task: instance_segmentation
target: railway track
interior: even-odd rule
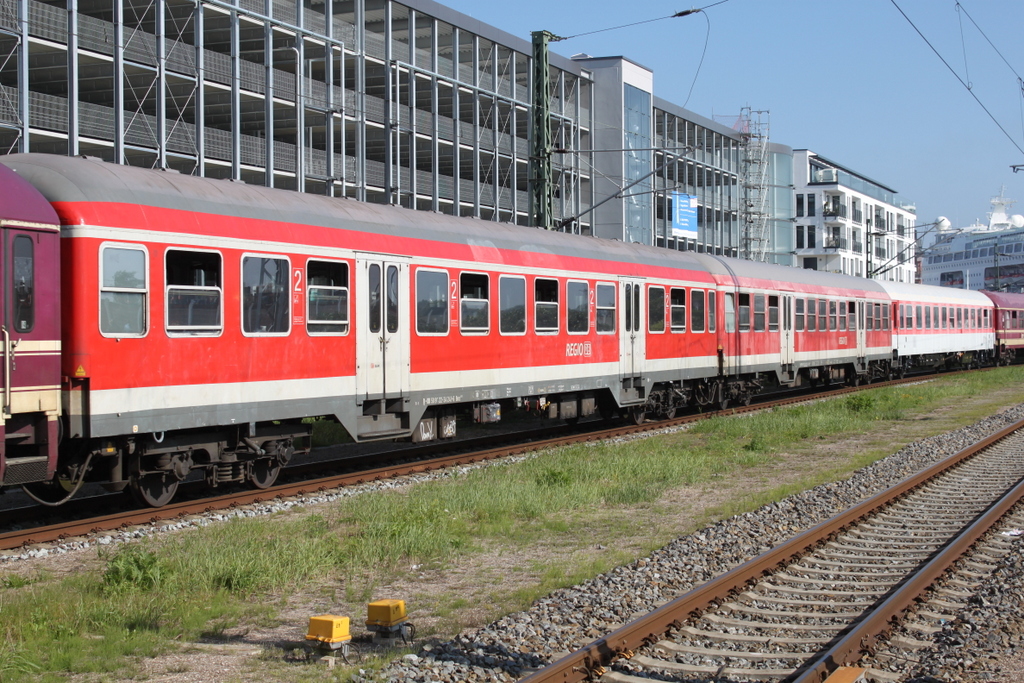
[[[299,465],[285,470],[289,481],[266,489],[232,491],[221,495],[180,501],[159,508],[123,509],[123,496],[117,494],[73,501],[63,508],[56,508],[63,519],[38,526],[0,532],[0,551],[58,542],[91,534],[173,521],[191,516],[327,491],[333,489],[477,463],[575,443],[615,438],[684,425],[718,415],[739,414],[877,388],[922,381],[922,377],[909,377],[866,386],[830,388],[812,394],[802,393],[719,410],[640,424],[620,424],[609,428],[587,429],[585,425],[546,427],[518,434],[510,441],[511,434],[477,438],[453,443],[433,442],[414,448],[402,448],[386,452]],[[0,529],[26,519],[52,519],[55,508],[31,507],[0,511]],[[336,475],[307,478],[311,474],[339,470]],[[97,508],[117,510],[100,516],[95,513]]]
[[[898,617],[912,608],[926,589],[1017,505],[1024,493],[1024,425],[1021,421],[700,587],[580,649],[525,679],[530,683],[600,680],[609,683],[632,683],[643,680],[754,680],[823,681],[841,666],[856,662],[864,649]],[[990,536],[984,548],[963,563],[964,577],[950,579],[933,595],[930,608],[917,609],[910,627],[923,634],[935,630],[970,597],[969,589],[991,569],[1008,542],[1005,537]],[[896,651],[906,645],[907,653],[890,653],[890,659],[908,658],[924,642],[904,636],[890,643]],[[1002,523],[1019,526],[1018,516]]]

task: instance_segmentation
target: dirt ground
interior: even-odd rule
[[[990,414],[1021,401],[1024,393],[1011,390],[940,410],[854,438],[822,442],[813,449],[798,453],[783,453],[770,464],[736,472],[701,485],[674,489],[654,505],[591,511],[586,519],[572,519],[566,537],[543,540],[526,548],[491,547],[442,568],[410,567],[406,574],[387,584],[363,577],[372,584],[372,597],[332,580],[290,597],[278,610],[277,626],[250,626],[226,631],[226,642],[185,644],[170,654],[136,662],[136,673],[130,680],[82,675],[71,678],[75,681],[145,680],[154,683],[205,683],[259,680],[264,681],[332,680],[339,672],[304,660],[304,636],[309,616],[319,614],[363,615],[366,600],[392,596],[405,598],[419,635],[428,634],[423,640],[446,640],[465,629],[489,623],[514,608],[515,594],[542,583],[544,568],[594,559],[624,564],[708,523],[723,506],[787,484],[795,486],[826,473],[848,471],[851,460],[867,451],[893,452],[905,443],[962,426],[963,416],[988,405]],[[95,548],[70,554],[22,562],[4,567],[4,572],[32,574],[44,569],[56,576],[101,567]],[[565,544],[566,538],[579,538],[580,527],[609,531],[610,536]],[[319,509],[312,504],[290,514],[313,514]],[[641,519],[644,523],[625,529],[621,519]],[[358,615],[353,617],[353,634],[361,631]],[[261,602],[280,603],[280,596],[266,596]],[[365,652],[369,644],[358,643],[359,649]],[[619,523],[610,524],[613,514]],[[381,656],[401,654],[381,652]]]

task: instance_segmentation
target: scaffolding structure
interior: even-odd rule
[[[29,152],[96,156],[115,163],[176,170],[183,173],[486,219],[529,224],[529,133],[531,104],[531,44],[468,18],[429,0],[9,0],[0,0],[0,153]],[[559,146],[588,150],[592,115],[592,84],[574,61],[553,54],[550,64],[549,124]],[[574,154],[552,158],[552,220],[578,215],[592,203],[589,171]]]
[[[742,138],[741,145],[741,178],[743,197],[741,216],[742,226],[742,257],[749,260],[768,262],[772,257],[769,208],[770,204],[769,189],[769,159],[770,112],[766,110],[752,110],[749,106],[741,109],[739,125]]]

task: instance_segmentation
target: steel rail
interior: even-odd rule
[[[620,658],[629,658],[638,647],[655,642],[671,629],[680,627],[686,617],[705,611],[736,592],[837,534],[847,527],[1016,431],[1024,427],[1024,419],[989,436],[826,521],[798,535],[790,540],[669,602],[637,620],[632,622],[522,679],[522,683],[569,683],[594,680],[604,672],[607,665]],[[836,661],[843,660],[837,653]]]
[[[842,666],[853,666],[874,644],[879,636],[887,632],[917,602],[921,595],[1013,508],[1024,498],[1024,478],[950,542],[924,566],[907,579],[862,621],[857,623],[853,629],[806,668],[799,669],[792,683],[822,683],[836,670]]]
[[[932,376],[894,380],[856,387],[827,388],[820,393],[791,396],[666,420],[633,425],[624,425],[588,432],[575,431],[569,434],[470,452],[451,453],[423,461],[388,464],[371,469],[274,486],[265,489],[236,492],[197,500],[172,503],[159,508],[137,509],[27,529],[0,533],[0,551],[31,545],[49,543],[83,535],[178,519],[189,515],[206,513],[313,493],[455,466],[470,464],[575,443],[613,438],[684,425],[717,416],[741,414],[810,401],[827,399],[848,393],[921,381]],[[303,469],[312,471],[332,467],[328,462],[301,465],[288,471]],[[390,452],[386,457],[407,460],[414,455],[414,449]],[[352,463],[371,458],[375,456],[357,456],[340,462]],[[428,449],[444,448],[446,444],[427,444]],[[447,444],[448,448],[460,448],[465,442]],[[24,512],[31,519],[33,507]],[[496,437],[507,439],[511,436],[507,433]],[[80,499],[80,503],[87,504],[90,499]],[[47,515],[54,511],[46,507]],[[550,427],[538,431],[551,431]]]

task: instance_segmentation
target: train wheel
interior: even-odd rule
[[[636,425],[640,425],[644,423],[646,419],[646,412],[642,406],[633,406],[629,411],[630,420]]]
[[[679,411],[678,408],[674,407],[664,411],[662,414],[662,418],[666,420],[673,420]]]
[[[281,470],[281,464],[275,459],[267,458],[263,458],[253,462],[250,467],[248,478],[249,483],[254,487],[261,490],[268,488],[274,484]]]
[[[161,507],[170,502],[177,490],[179,481],[171,472],[156,472],[142,475],[131,475],[129,479],[129,488],[134,499],[140,504],[152,507]]]

